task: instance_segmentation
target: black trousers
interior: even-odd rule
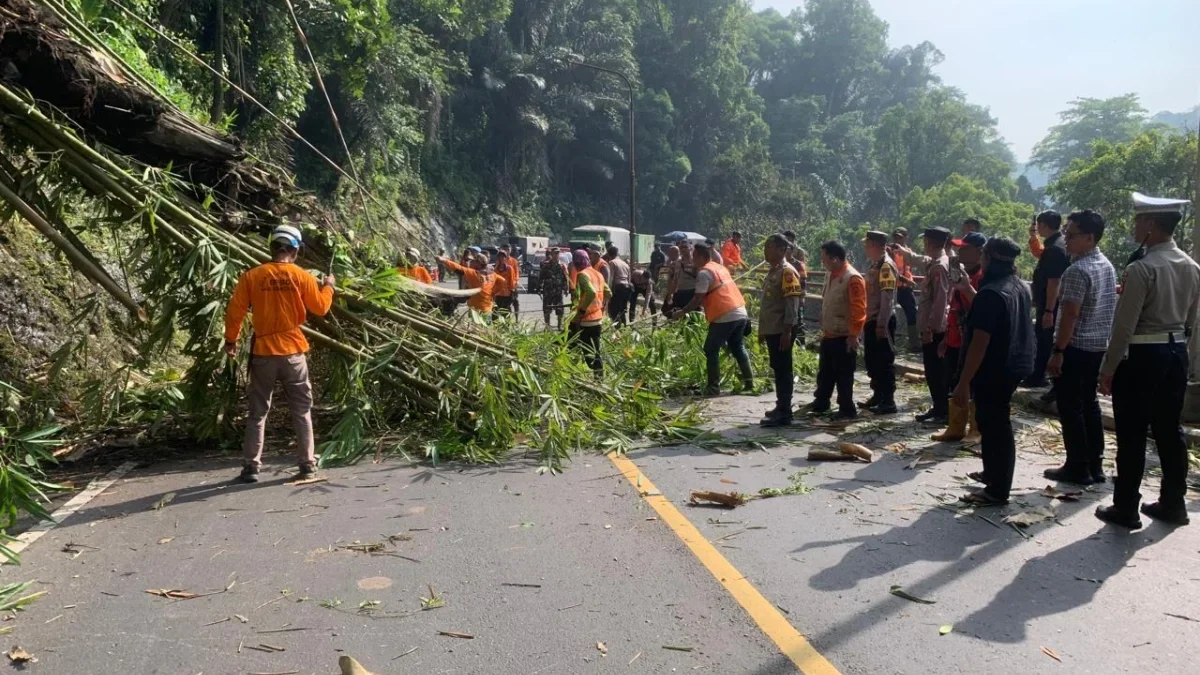
[[[837,399],[840,412],[847,413],[854,412],[856,408],[853,398],[853,379],[857,366],[857,352],[847,350],[848,338],[844,337],[822,338],[819,351],[819,367],[817,377],[817,388],[815,393],[814,410],[828,410],[835,387],[837,391]]]
[[[941,333],[934,333],[932,341],[922,345],[924,370],[928,388],[932,402],[932,412],[940,414],[948,414],[948,388],[946,362],[944,358],[938,355],[938,348],[945,338],[945,332]]]
[[[689,289],[687,290],[677,290],[673,295],[670,301],[671,307],[674,309],[682,309],[688,305],[695,296],[695,289]]]
[[[881,339],[877,337],[877,321],[873,320],[867,322],[864,331],[864,359],[867,372],[871,382],[871,387],[878,402],[887,404],[894,403],[894,396],[896,388],[895,351],[894,346],[897,321],[895,315],[889,318],[887,329],[887,337]]]
[[[1188,358],[1186,343],[1176,342],[1172,344],[1150,345],[1130,345],[1128,357],[1119,366],[1114,376],[1112,397],[1117,439],[1117,474],[1114,480],[1114,505],[1125,510],[1136,511],[1141,495],[1139,491],[1145,467],[1147,427],[1153,432],[1162,468],[1160,502],[1169,507],[1183,507],[1187,486],[1188,457],[1180,419],[1187,384]]]
[[[568,328],[568,345],[581,351],[584,357],[585,362],[598,377],[603,373],[603,367],[600,350],[601,336],[601,326],[581,326],[577,324],[570,324]]]
[[[1020,381],[1015,378],[993,382],[976,380],[973,384],[972,392],[976,407],[976,419],[981,438],[980,448],[983,462],[984,483],[987,493],[996,499],[1007,500],[1011,491],[1015,466],[1016,450],[1010,411],[1011,400]]]
[[[917,317],[917,303],[915,297],[914,290],[911,286],[897,287],[896,298],[897,304],[899,304],[903,311],[906,319],[906,326],[911,327],[915,326]]]
[[[1069,347],[1064,351],[1061,375],[1055,381],[1058,413],[1066,452],[1066,463],[1084,474],[1101,472],[1104,447],[1104,435],[1100,405],[1097,398],[1098,377],[1105,352],[1091,352]]]
[[[496,315],[505,315],[513,313],[513,296],[502,296],[494,298],[495,311],[494,309]]]
[[[635,320],[638,308],[638,300],[639,296],[644,297],[648,299],[648,307],[651,315],[657,314],[657,302],[652,290],[640,290],[634,285],[629,303],[628,314],[630,323]]]
[[[791,412],[794,386],[793,355],[793,347],[790,338],[788,344],[781,343],[782,334],[763,335],[768,350],[769,364],[773,371],[778,410],[784,411],[790,418]]]
[[[743,384],[748,386],[752,384],[753,374],[744,342],[748,318],[735,321],[709,324],[704,349],[706,360],[708,389],[716,389],[720,385],[720,365],[719,358],[721,347],[726,347],[737,363]]]
[[[945,362],[947,375],[947,391],[952,395],[959,382],[961,374],[961,361],[962,355],[960,347],[950,347],[948,346],[946,350]]]
[[[1042,328],[1042,321],[1045,312],[1044,308],[1034,308],[1037,315],[1035,319],[1035,333],[1037,344],[1033,371],[1026,381],[1042,383],[1046,378],[1046,367],[1052,352],[1055,332],[1053,327],[1048,329]]]
[[[609,303],[608,310],[608,315],[611,320],[616,323],[624,323],[627,311],[633,292],[633,288],[631,284],[616,284],[612,290],[612,297]]]

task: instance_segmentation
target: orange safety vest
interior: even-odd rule
[[[481,292],[467,299],[468,307],[484,314],[490,314],[493,309],[493,294],[497,275],[472,269],[473,274],[464,274],[468,288],[479,288]]]
[[[711,323],[722,316],[731,311],[745,306],[744,298],[726,268],[711,261],[702,267],[713,275],[713,280],[704,297],[702,303],[707,321]]]
[[[605,283],[602,274],[594,268],[588,268],[580,272],[588,277],[594,292],[594,297],[592,301],[583,311],[583,315],[580,320],[589,322],[602,320],[604,315],[604,293]]]

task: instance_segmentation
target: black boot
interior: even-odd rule
[[[857,404],[860,409],[869,409],[880,404],[880,400],[878,394],[874,394],[866,400]]]
[[[1103,459],[1091,461],[1089,464],[1089,472],[1094,483],[1097,484],[1102,484],[1106,482],[1107,478],[1103,469]]]
[[[244,483],[257,483],[259,480],[259,468],[247,464],[237,478],[238,481]]]
[[[1142,513],[1154,519],[1171,525],[1180,526],[1188,525],[1190,521],[1185,505],[1181,503],[1172,506],[1164,505],[1162,501],[1147,504],[1143,504],[1140,509]]]
[[[1046,469],[1043,474],[1045,478],[1056,481],[1070,483],[1082,486],[1092,485],[1095,481],[1087,467],[1073,463],[1067,463],[1062,466],[1057,468]]]
[[[1130,529],[1140,529],[1143,524],[1136,512],[1118,508],[1115,505],[1106,507],[1097,507],[1095,514],[1097,518],[1105,522]]]
[[[895,414],[899,411],[896,405],[893,401],[884,401],[886,402],[881,402],[869,408],[869,411],[876,415],[890,415]]]

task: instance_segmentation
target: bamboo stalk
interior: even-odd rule
[[[0,177],[0,196],[21,213],[22,217],[33,226],[62,252],[79,272],[102,288],[123,305],[143,323],[147,320],[146,313],[103,269],[96,266],[15,192],[4,177]]]

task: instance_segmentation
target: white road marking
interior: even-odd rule
[[[131,470],[137,466],[137,462],[131,461],[124,463],[101,478],[95,479],[89,483],[88,487],[50,515],[50,519],[41,522],[17,537],[8,547],[13,553],[20,553],[31,545],[67,518],[79,511],[85,505],[111,486]]]

